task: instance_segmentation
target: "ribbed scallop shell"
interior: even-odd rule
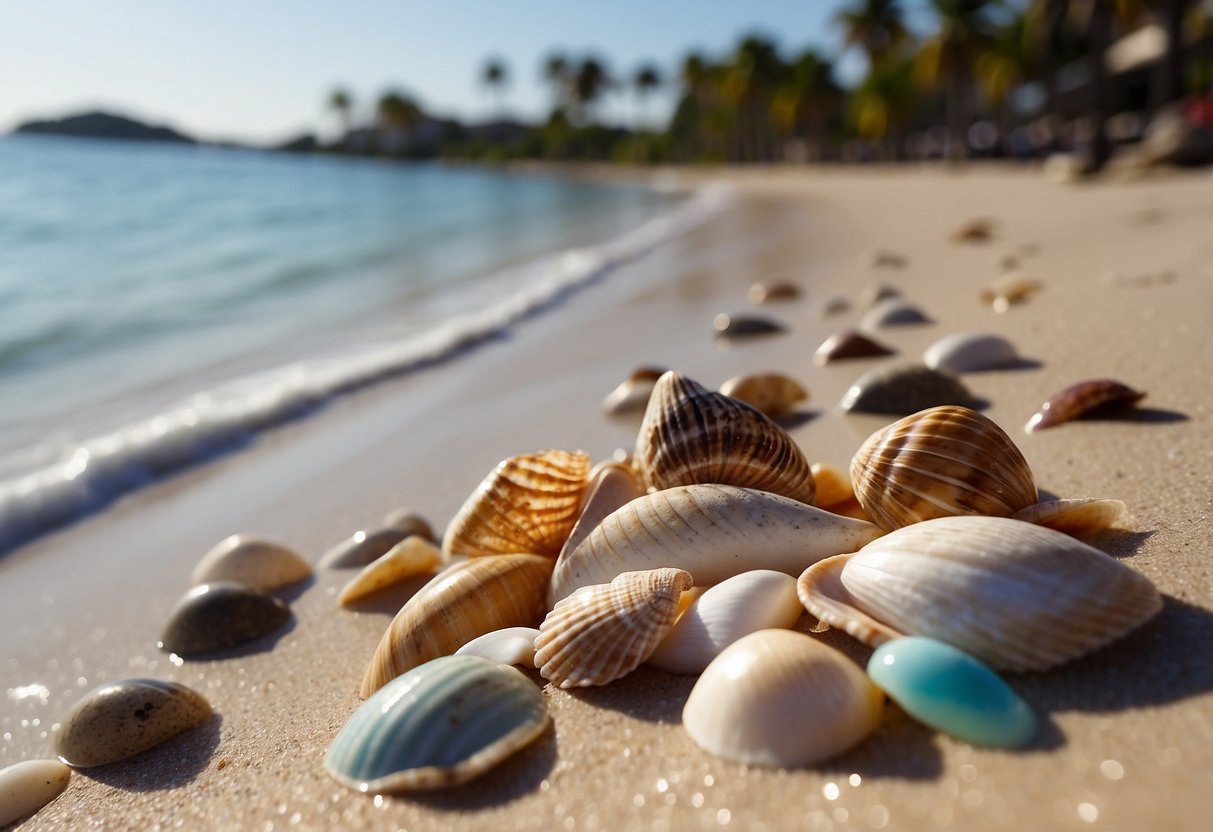
[[[487,633],[472,640],[458,649],[454,655],[470,655],[507,665],[519,665],[529,669],[534,668],[535,642],[540,633],[539,629],[528,627],[509,627]]]
[[[65,789],[71,774],[71,769],[60,761],[44,760],[25,760],[0,769],[0,826],[7,826],[36,812],[49,803]]]
[[[955,374],[988,370],[1003,369],[1016,366],[1021,360],[1013,344],[1004,337],[991,333],[957,333],[943,338],[935,342],[924,352],[923,362],[928,368]]]
[[[662,376],[655,388],[639,430],[634,460],[647,486],[657,490],[699,483],[726,484],[776,493],[810,505],[814,499],[814,485],[809,463],[784,429],[748,404],[712,391],[673,371]]]
[[[884,356],[895,354],[894,350],[861,333],[851,330],[845,330],[831,335],[820,345],[814,354],[814,362],[820,367],[839,360]]]
[[[616,462],[601,463],[592,473],[581,512],[560,553],[560,557],[573,550],[610,514],[632,500],[643,495],[644,491],[631,466]]]
[[[840,405],[844,412],[856,411],[904,416],[931,407],[949,404],[968,406],[976,404],[974,397],[956,377],[919,365],[901,365],[873,369],[856,380],[843,396]]]
[[[828,559],[808,568],[797,583],[800,600],[813,615],[874,647],[901,635],[923,635],[949,643],[998,669],[1014,671],[1043,670],[1089,653],[1138,627],[1161,609],[1161,598],[1149,580],[1117,560],[1060,532],[1013,519],[963,516],[931,520],[894,531],[853,554]]]
[[[745,402],[769,417],[775,419],[787,415],[800,402],[809,400],[809,393],[798,381],[780,373],[755,373],[736,376],[728,380],[721,385],[719,392]]]
[[[936,517],[964,514],[988,515],[1006,517],[1037,502],[1037,492],[1033,476],[1025,458],[1004,431],[990,419],[968,408],[948,405],[925,410],[900,420],[871,435],[856,453],[851,464],[851,477],[856,497],[873,522],[888,531]]]
[[[546,592],[553,562],[551,558],[526,554],[516,554],[471,559],[448,568],[428,583],[401,608],[382,637],[362,681],[360,691],[364,699],[394,678],[432,659],[454,653],[460,646],[485,633],[511,626],[534,626],[544,614]]]
[[[396,545],[384,555],[362,569],[340,592],[337,600],[339,605],[347,606],[387,587],[437,569],[443,561],[442,553],[431,541],[419,535],[411,535]]]
[[[683,724],[694,743],[713,755],[742,763],[776,767],[808,766],[827,761],[852,748],[876,730],[883,711],[883,695],[865,674],[840,652],[808,636],[787,630],[764,630],[748,635],[728,647],[709,665],[692,690],[683,711]]]
[[[692,575],[680,569],[661,568],[652,570],[622,573],[609,583],[584,587],[558,603],[545,618],[535,641],[535,664],[542,676],[563,688],[604,685],[631,672],[649,656],[669,631],[677,617],[681,593],[693,585]]]
[[[1109,379],[1095,379],[1080,382],[1064,389],[1047,400],[1025,425],[1025,431],[1030,433],[1073,420],[1103,409],[1128,408],[1146,396],[1145,392],[1135,390],[1120,382]]]
[[[1092,535],[1111,527],[1126,514],[1126,505],[1121,500],[1091,498],[1072,498],[1047,501],[1028,506],[1011,516],[1015,519],[1038,524],[1073,536]]]
[[[392,527],[367,531],[358,531],[326,552],[319,561],[319,568],[336,569],[362,568],[381,557],[410,534],[405,529]]]
[[[712,585],[739,573],[756,569],[770,569],[796,576],[808,565],[833,554],[855,551],[882,533],[874,524],[841,516],[770,493],[724,485],[703,484],[667,489],[635,499],[607,517],[577,548],[560,559],[553,574],[550,600],[557,601],[583,586],[605,583],[624,572],[674,566],[692,573],[701,585]]]
[[[234,581],[268,591],[304,580],[313,574],[310,565],[298,554],[285,546],[248,535],[236,534],[225,538],[203,556],[190,577],[193,585],[218,581]]]
[[[442,549],[447,556],[463,555],[471,557],[522,552],[556,557],[577,520],[590,468],[590,459],[585,453],[548,450],[533,454],[510,457],[499,463],[468,498],[447,527]]]
[[[193,657],[225,650],[251,642],[278,629],[290,618],[290,610],[283,601],[251,586],[227,581],[217,581],[196,586],[180,599],[171,612],[159,643],[160,649],[185,657]]]

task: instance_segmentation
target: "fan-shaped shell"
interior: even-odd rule
[[[873,522],[887,531],[936,517],[965,514],[1007,517],[1037,502],[1037,491],[1033,475],[1024,457],[1004,431],[990,419],[968,408],[948,405],[925,410],[902,419],[872,434],[855,454],[851,466],[851,477],[857,499]]]
[[[66,788],[72,769],[58,761],[46,760],[25,760],[0,769],[0,826],[8,826],[36,812],[49,803]]]
[[[159,643],[160,648],[182,657],[191,657],[217,652],[245,644],[277,630],[290,618],[290,609],[280,599],[247,585],[224,581],[196,585],[180,599],[171,612]]]
[[[1016,671],[1043,670],[1089,653],[1143,624],[1162,608],[1161,599],[1151,582],[1117,560],[1058,531],[1007,518],[963,516],[930,520],[894,531],[853,554],[827,559],[807,569],[798,582],[799,597],[813,615],[874,647],[901,635],[923,635],[949,643],[998,669]]]
[[[1083,417],[1103,409],[1126,408],[1136,403],[1146,396],[1145,392],[1135,390],[1120,382],[1109,379],[1095,379],[1077,383],[1050,397],[1031,418],[1025,427],[1025,431],[1030,433]]]
[[[1092,498],[1073,498],[1046,501],[1028,506],[1012,515],[1014,519],[1033,523],[1075,536],[1096,534],[1112,526],[1126,514],[1126,505],[1119,500]]]
[[[814,485],[809,464],[786,430],[746,403],[710,390],[673,371],[659,379],[642,422],[637,439],[635,462],[647,486],[657,490],[699,483],[717,483],[770,491],[810,505],[814,500]]]
[[[285,546],[248,535],[236,534],[223,539],[201,559],[190,578],[193,585],[218,581],[234,581],[268,591],[304,580],[313,574],[310,565],[298,554]]]
[[[789,281],[774,281],[758,282],[753,284],[748,291],[748,297],[751,303],[758,305],[767,303],[794,300],[800,297],[801,291],[799,286]]]
[[[844,412],[858,411],[902,416],[935,406],[951,404],[973,407],[977,402],[965,386],[953,376],[918,365],[903,365],[874,369],[860,377],[845,393],[840,405]]]
[[[338,595],[338,605],[347,606],[387,587],[437,569],[443,561],[442,553],[431,541],[419,535],[411,535],[399,543],[381,557],[365,567],[352,579],[345,586]]]
[[[543,622],[535,642],[535,665],[543,676],[563,688],[604,685],[631,672],[649,656],[669,631],[677,616],[681,594],[693,585],[692,575],[680,569],[661,568],[652,570],[622,573],[609,583],[584,587],[556,604]]]
[[[535,640],[540,634],[539,629],[528,627],[509,627],[487,633],[472,640],[465,644],[456,651],[454,655],[472,655],[506,665],[519,665],[529,669],[534,668]]]
[[[959,333],[947,336],[935,342],[924,352],[923,361],[928,368],[955,374],[988,370],[1004,369],[1018,365],[1021,360],[1013,344],[1004,337],[991,333]]]
[[[605,517],[632,500],[643,495],[644,491],[632,466],[614,462],[597,465],[591,476],[591,482],[587,490],[582,510],[561,551],[561,557],[575,549]]]
[[[776,419],[786,415],[800,402],[809,400],[809,393],[798,381],[780,373],[757,373],[738,375],[728,380],[721,385],[719,392],[745,402],[769,417]]]
[[[653,388],[657,380],[667,370],[663,368],[649,367],[639,367],[626,380],[622,382],[605,397],[602,404],[603,411],[606,415],[614,416],[632,412],[643,412],[647,404]]]
[[[362,568],[381,557],[393,547],[408,536],[410,532],[393,526],[380,529],[368,531],[360,530],[325,553],[319,561],[319,568],[336,569]]]
[[[890,298],[881,301],[872,307],[860,320],[860,329],[870,330],[893,326],[906,326],[932,323],[931,319],[916,306],[898,298]]]
[[[824,366],[835,361],[856,358],[862,358],[892,355],[894,350],[854,330],[845,330],[831,335],[819,346],[814,355],[814,362],[819,366]]]

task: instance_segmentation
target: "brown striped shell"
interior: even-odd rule
[[[707,389],[674,371],[663,375],[654,390],[639,431],[634,460],[647,486],[657,490],[700,483],[725,484],[775,493],[811,505],[816,491],[809,463],[786,431],[751,405]]]
[[[1129,407],[1145,397],[1145,392],[1135,390],[1120,382],[1109,379],[1095,379],[1077,383],[1061,391],[1048,399],[1026,424],[1025,431],[1030,433],[1076,419],[1105,408]]]

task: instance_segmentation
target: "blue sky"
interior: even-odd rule
[[[330,89],[345,85],[366,108],[382,91],[395,86],[417,97],[430,112],[475,119],[494,112],[477,73],[488,55],[502,56],[514,76],[506,97],[507,109],[524,118],[545,114],[551,102],[538,77],[542,59],[556,48],[572,56],[593,53],[602,57],[617,74],[629,76],[643,60],[653,60],[669,74],[688,50],[721,55],[745,32],[756,31],[774,37],[787,54],[812,45],[832,55],[838,51],[838,33],[831,22],[845,0],[614,0],[610,2],[449,0],[445,2],[282,0],[208,0],[197,4],[162,0],[9,0],[0,4],[0,130],[7,130],[23,119],[104,108],[175,126],[201,137],[272,141],[335,126],[323,105]],[[607,119],[628,120],[636,110],[630,94],[620,94],[606,105]],[[858,56],[843,63],[842,74],[853,78],[863,70]],[[671,96],[648,106],[654,116],[668,111]]]

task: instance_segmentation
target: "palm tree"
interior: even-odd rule
[[[777,130],[785,136],[801,131],[816,146],[817,156],[824,141],[825,118],[837,107],[841,99],[841,91],[834,81],[832,64],[814,51],[806,50],[790,65],[785,82],[776,92],[771,103],[771,119]]]
[[[871,141],[883,142],[891,132],[896,132],[913,109],[915,98],[913,58],[898,58],[892,57],[872,66],[865,79],[851,95],[851,118],[860,136]]]
[[[382,147],[389,152],[399,151],[407,144],[409,133],[423,120],[423,114],[418,104],[412,99],[398,91],[389,91],[381,96],[377,105],[377,124],[386,140]]]
[[[648,63],[642,65],[637,69],[633,78],[633,84],[640,106],[640,117],[639,122],[646,122],[645,104],[649,96],[661,86],[662,81],[660,72],[654,64]]]
[[[551,86],[553,93],[553,108],[560,107],[568,103],[571,85],[570,63],[562,53],[554,52],[544,60],[541,70],[541,77],[544,82]]]
[[[986,98],[1000,110],[1000,136],[1004,146],[1011,128],[1011,115],[1010,98],[1012,93],[1027,77],[1033,66],[1029,21],[1025,14],[1018,14],[994,30],[987,50],[978,56],[974,68]]]
[[[835,21],[843,28],[845,47],[860,46],[868,56],[870,66],[880,62],[896,52],[910,37],[904,23],[900,0],[855,0],[853,7],[839,11]]]
[[[977,60],[991,42],[989,11],[997,0],[929,0],[939,23],[939,30],[922,45],[917,64],[920,80],[933,87],[942,81],[945,85],[950,138],[948,152],[949,157],[962,158],[967,155],[967,133],[971,116],[972,80]]]
[[[350,132],[350,123],[353,100],[351,94],[344,88],[339,87],[332,90],[329,96],[327,104],[329,109],[337,112],[341,122],[342,139]]]
[[[593,107],[612,84],[610,76],[605,64],[595,57],[591,56],[583,59],[572,77],[572,95],[581,119],[587,122],[592,121]]]
[[[721,91],[724,102],[736,109],[739,118],[736,138],[739,144],[735,152],[736,157],[753,161],[771,159],[773,150],[770,132],[770,109],[772,98],[783,77],[785,68],[773,42],[752,34],[743,39],[724,75]]]
[[[503,92],[509,81],[509,72],[508,67],[502,58],[490,57],[485,63],[481,71],[481,82],[496,99],[498,114],[498,118],[503,117]]]

